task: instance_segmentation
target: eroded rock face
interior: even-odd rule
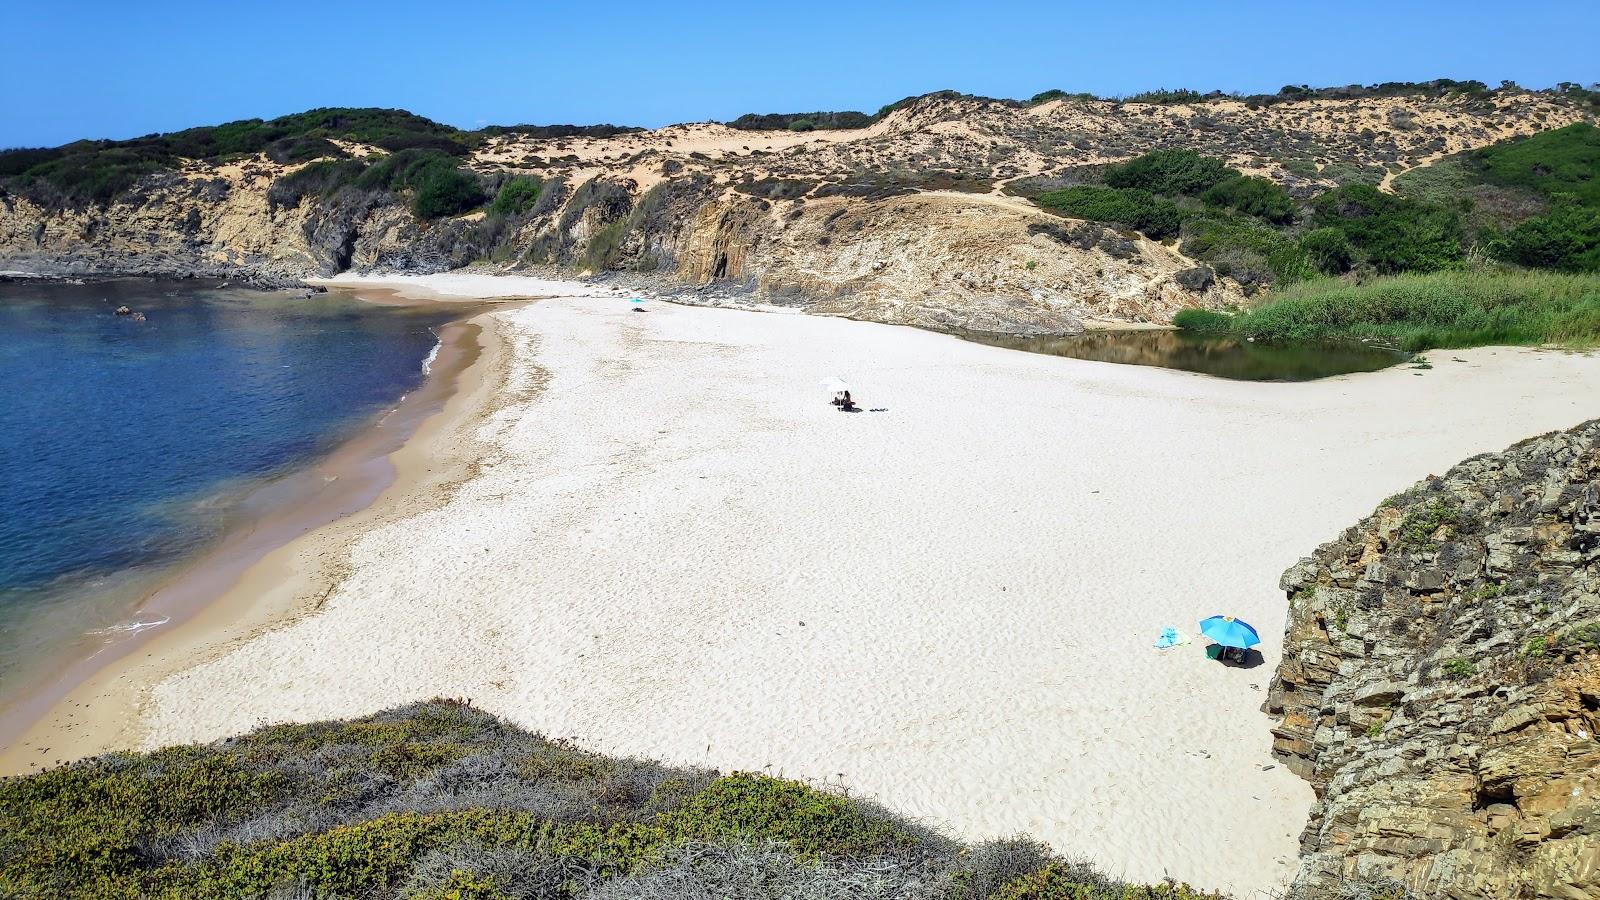
[[[1336,896],[1343,884],[1393,879],[1419,895],[1459,898],[1600,898],[1600,546],[1600,420],[1470,459],[1400,495],[1284,574],[1291,607],[1282,660],[1266,707],[1283,718],[1275,731],[1275,753],[1315,786],[1318,798],[1302,840],[1302,866],[1296,885],[1306,897]]]

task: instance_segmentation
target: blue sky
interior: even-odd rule
[[[646,124],[731,118],[747,111],[869,110],[904,96],[944,88],[993,96],[1024,97],[1051,87],[1115,95],[1162,86],[1265,93],[1290,82],[1324,85],[1442,77],[1514,80],[1529,86],[1600,80],[1600,18],[1586,2],[1317,2],[984,2],[758,2],[362,3],[47,2],[10,0],[5,5],[6,53],[0,56],[0,147],[52,145],[80,137],[120,138],[247,117],[269,117],[319,106],[396,106],[464,128],[494,122]]]

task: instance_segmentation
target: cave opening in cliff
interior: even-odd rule
[[[1473,811],[1480,811],[1497,804],[1504,804],[1516,806],[1517,802],[1514,787],[1510,782],[1491,784],[1480,783],[1474,798]]]
[[[728,265],[728,258],[726,253],[721,253],[718,257],[711,273],[713,278],[722,278],[726,276]]]

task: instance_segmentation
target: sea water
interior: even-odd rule
[[[122,279],[77,283],[32,280],[0,282],[0,489],[0,704],[32,668],[89,633],[134,630],[151,624],[126,618],[133,602],[163,571],[212,542],[240,517],[239,502],[252,489],[325,453],[420,385],[438,342],[435,331],[453,315],[437,308],[380,307],[338,294],[251,290],[210,282]]]

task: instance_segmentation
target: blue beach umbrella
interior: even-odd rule
[[[630,299],[630,303],[635,304],[642,304],[645,302],[643,298],[635,297]]]
[[[1203,620],[1199,624],[1201,634],[1222,646],[1244,649],[1260,643],[1260,639],[1254,627],[1243,621],[1230,616],[1216,615]]]

